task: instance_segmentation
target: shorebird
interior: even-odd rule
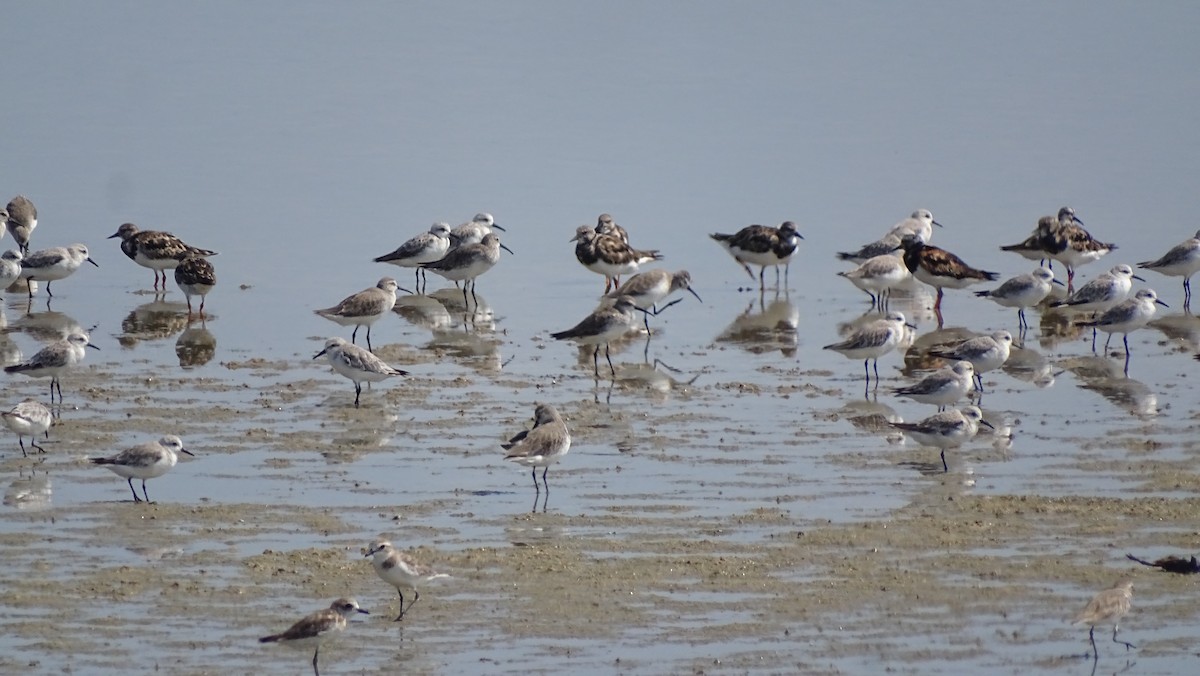
[[[391,312],[396,302],[396,292],[399,287],[393,278],[385,277],[380,279],[374,287],[368,288],[347,297],[334,306],[313,311],[318,315],[343,326],[354,325],[351,343],[355,343],[358,327],[367,326],[366,340],[369,349],[373,349],[370,339],[371,325]]]
[[[939,448],[944,471],[948,472],[948,465],[945,458],[945,450],[960,447],[976,435],[980,424],[992,428],[992,425],[983,419],[981,410],[975,406],[966,406],[961,409],[953,409],[933,415],[915,423],[889,422],[890,426],[903,432],[921,445]]]
[[[450,226],[443,222],[433,223],[428,232],[422,233],[408,240],[392,252],[375,258],[374,262],[390,263],[401,267],[414,268],[415,282],[418,293],[423,293],[425,286],[422,282],[426,274],[421,264],[435,262],[444,258],[451,248],[451,235]]]
[[[471,221],[461,224],[453,229],[450,237],[453,248],[480,243],[487,234],[491,233],[493,229],[503,232],[507,230],[496,223],[491,213],[482,212],[475,215]]]
[[[931,211],[924,209],[918,209],[907,218],[894,225],[880,240],[864,245],[854,252],[838,252],[837,258],[857,263],[862,263],[876,256],[889,254],[900,248],[900,242],[903,236],[910,234],[917,235],[927,243],[931,241],[934,226],[944,227],[933,218]]]
[[[905,263],[900,257],[888,253],[869,258],[855,269],[836,273],[852,282],[854,286],[868,293],[872,300],[872,307],[878,307],[880,311],[884,311],[886,301],[891,289],[909,279],[911,275]],[[894,249],[899,249],[898,244]]]
[[[379,382],[396,375],[409,375],[407,371],[396,369],[387,364],[367,350],[355,345],[347,343],[343,338],[334,337],[327,340],[322,350],[315,355],[313,359],[324,356],[336,372],[354,382],[356,395],[354,405],[358,409],[363,382]]]
[[[201,297],[198,313],[203,318],[206,296],[215,287],[216,281],[215,269],[209,261],[199,256],[191,255],[183,260],[175,270],[174,277],[178,287],[185,295],[188,306],[188,317],[192,316],[192,304],[191,299],[193,295]]]
[[[1139,268],[1148,269],[1169,276],[1183,276],[1183,286],[1185,294],[1184,303],[1184,308],[1190,307],[1191,290],[1190,285],[1190,277],[1200,270],[1200,231],[1196,232],[1195,236],[1173,247],[1161,257],[1155,260],[1138,263]]]
[[[364,557],[372,557],[372,564],[375,571],[380,578],[397,589],[401,603],[400,613],[394,621],[401,621],[405,615],[420,598],[418,584],[423,584],[439,578],[449,578],[448,574],[438,572],[428,565],[422,563],[409,554],[396,550],[390,541],[377,540],[370,543],[364,551]],[[406,609],[403,589],[410,589],[413,593],[413,598]]]
[[[599,378],[598,365],[598,356],[600,345],[604,345],[606,356],[612,374],[615,378],[615,368],[611,362],[609,343],[629,332],[636,306],[629,297],[619,297],[612,306],[599,308],[570,329],[550,334],[557,340],[571,339],[582,345],[591,345],[595,347],[593,355],[595,377]]]
[[[154,274],[154,289],[158,291],[160,273],[162,280],[162,289],[166,290],[166,270],[176,268],[182,261],[191,256],[206,257],[217,255],[217,252],[192,246],[169,232],[140,230],[134,223],[124,223],[108,239],[121,238],[120,248],[125,255],[139,265],[151,269]]]
[[[934,309],[940,316],[940,304],[943,299],[943,288],[960,289],[981,281],[995,281],[998,277],[997,273],[976,269],[968,265],[959,257],[941,248],[929,245],[915,235],[905,235],[900,242],[904,252],[903,259],[906,266],[916,279],[936,288],[937,292]]]
[[[1062,207],[1057,214],[1058,228],[1042,240],[1043,246],[1050,257],[1063,263],[1068,269],[1068,288],[1073,286],[1074,271],[1078,266],[1095,261],[1117,248],[1115,244],[1101,242],[1093,237],[1083,226],[1083,222],[1077,218],[1073,209],[1069,207]]]
[[[1051,307],[1065,307],[1084,312],[1103,312],[1125,300],[1132,286],[1132,280],[1146,281],[1142,278],[1134,274],[1132,268],[1126,264],[1119,264],[1109,271],[1098,276],[1071,293],[1066,299],[1052,303]],[[1093,334],[1093,351],[1096,335],[1095,328]]]
[[[605,293],[609,293],[611,289],[619,285],[621,275],[636,273],[641,265],[664,258],[657,250],[637,250],[618,237],[601,234],[587,225],[577,227],[575,236],[569,241],[576,242],[575,253],[577,259],[584,267],[605,277]]]
[[[28,457],[22,438],[26,435],[31,437],[31,446],[43,454],[46,450],[36,443],[37,434],[44,434],[48,439],[48,432],[53,420],[51,411],[44,405],[32,399],[28,399],[17,404],[9,411],[0,413],[4,423],[9,429],[18,434],[19,443],[24,457]]]
[[[2,219],[7,230],[17,243],[22,254],[27,255],[29,251],[29,243],[32,233],[37,225],[37,209],[29,199],[22,195],[17,195],[7,205]]]
[[[142,502],[132,484],[132,479],[137,477],[141,480],[145,502],[150,503],[146,489],[146,480],[164,475],[178,463],[178,452],[191,456],[195,455],[183,447],[183,443],[179,437],[174,435],[167,435],[158,441],[145,443],[130,448],[110,457],[92,458],[91,463],[108,468],[119,476],[127,479],[135,502]]]
[[[928,354],[942,359],[967,361],[972,365],[974,374],[974,383],[977,390],[983,392],[982,374],[1001,367],[1009,358],[1013,339],[1010,331],[1000,330],[989,335],[972,338],[950,346],[940,346],[930,350]]]
[[[345,629],[349,618],[357,613],[370,614],[364,609],[360,608],[356,600],[349,598],[338,598],[326,609],[315,612],[301,619],[284,632],[260,638],[260,643],[279,642],[299,647],[315,646],[312,662],[314,676],[319,676],[318,660],[320,646],[334,634]]]
[[[26,362],[5,367],[6,373],[19,373],[32,377],[50,377],[51,405],[54,401],[54,393],[57,387],[59,402],[63,401],[59,378],[61,374],[83,361],[86,353],[85,348],[100,349],[89,342],[87,334],[75,332],[63,339],[50,344],[36,353]]]
[[[1120,619],[1129,612],[1131,605],[1133,581],[1129,578],[1122,578],[1112,587],[1097,594],[1080,613],[1073,618],[1072,624],[1089,624],[1089,639],[1094,657],[1098,661],[1098,651],[1094,638],[1095,625],[1105,625],[1111,622],[1113,626],[1112,642],[1125,645],[1126,649],[1137,648],[1133,644],[1117,640]]]
[[[5,290],[17,280],[20,278],[22,268],[21,264],[23,256],[18,250],[7,250],[0,257],[0,291]]]
[[[709,236],[724,248],[746,271],[750,277],[755,278],[749,265],[753,264],[760,266],[760,290],[765,289],[764,273],[767,266],[775,267],[778,287],[778,266],[788,263],[790,259],[797,249],[799,240],[804,239],[796,230],[795,222],[786,221],[778,228],[760,225],[749,225],[733,234],[714,233]],[[788,280],[785,273],[785,287]]]
[[[1094,327],[1109,334],[1103,349],[1107,350],[1113,334],[1122,333],[1127,361],[1129,356],[1128,334],[1146,325],[1156,314],[1156,305],[1168,307],[1166,303],[1160,300],[1153,289],[1140,289],[1134,298],[1125,300],[1105,311],[1098,319],[1078,322],[1077,325]]]
[[[623,296],[628,297],[636,307],[646,311],[643,318],[646,330],[649,334],[648,316],[658,314],[681,301],[683,299],[676,299],[659,308],[657,304],[675,291],[686,290],[703,303],[703,301],[691,287],[691,276],[685,269],[672,273],[660,268],[639,273],[629,278],[616,289],[606,295],[605,299],[614,300]]]
[[[870,379],[869,363],[873,360],[876,383],[879,378],[877,364],[877,358],[895,349],[904,339],[906,329],[916,329],[913,325],[907,323],[904,315],[899,312],[889,312],[885,317],[871,322],[857,329],[843,341],[825,346],[821,348],[838,352],[851,359],[863,359],[865,377],[869,385]]]
[[[53,297],[50,288],[51,282],[71,276],[85,261],[99,267],[89,256],[88,248],[82,244],[74,244],[66,247],[55,247],[30,253],[22,260],[20,277],[27,280],[45,281],[47,296]],[[33,287],[29,286],[29,298],[33,297]]]
[[[470,286],[471,297],[478,307],[478,301],[475,291],[477,278],[492,268],[498,262],[500,249],[513,253],[508,247],[501,243],[497,234],[488,232],[478,243],[461,245],[453,249],[443,258],[434,262],[419,264],[422,269],[431,270],[445,278],[456,282],[463,281],[462,293],[465,307],[467,304],[467,291]]]
[[[623,227],[616,223],[611,214],[603,213],[598,218],[597,223],[594,229],[598,234],[615,237],[627,245],[629,244],[629,237],[627,232]]]
[[[1030,273],[1010,278],[993,290],[975,292],[975,296],[987,298],[1004,307],[1018,308],[1019,332],[1023,332],[1029,326],[1024,313],[1025,309],[1041,303],[1052,292],[1051,284],[1062,284],[1054,279],[1053,270],[1039,266]]]
[[[951,367],[940,369],[928,375],[914,385],[896,388],[895,393],[912,399],[919,402],[938,406],[939,412],[945,410],[946,406],[953,404],[963,397],[974,384],[974,367],[970,361],[956,361]]]
[[[518,433],[500,446],[507,451],[505,459],[531,468],[535,491],[540,492],[536,471],[539,466],[543,468],[542,483],[549,493],[547,478],[548,468],[567,454],[571,445],[571,437],[565,422],[554,406],[547,404],[538,404],[535,408],[532,428]]]

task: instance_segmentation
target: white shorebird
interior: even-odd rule
[[[916,235],[927,243],[931,241],[934,226],[944,227],[934,219],[932,213],[925,209],[918,209],[908,217],[896,224],[880,240],[864,245],[854,252],[840,252],[836,255],[839,259],[858,263],[862,263],[876,256],[888,254],[900,248],[901,239],[908,234]]]
[[[619,297],[611,307],[600,307],[572,328],[550,334],[557,340],[571,339],[582,345],[593,345],[594,376],[599,377],[598,366],[598,355],[600,346],[604,344],[606,356],[612,374],[615,378],[615,368],[611,361],[609,343],[622,336],[630,330],[636,305],[627,297]]]
[[[451,235],[450,226],[442,221],[432,225],[428,232],[422,233],[408,240],[392,252],[375,258],[373,262],[381,262],[414,269],[415,281],[418,293],[424,293],[425,284],[421,282],[426,273],[420,266],[424,263],[431,263],[443,259],[451,248]]]
[[[1107,310],[1095,320],[1078,322],[1077,325],[1094,327],[1109,334],[1104,347],[1106,352],[1113,333],[1122,333],[1127,359],[1129,354],[1128,334],[1145,326],[1156,315],[1156,305],[1169,306],[1159,299],[1153,289],[1141,289],[1130,299],[1123,301]]]
[[[1173,247],[1159,259],[1138,263],[1138,267],[1154,271],[1167,276],[1183,276],[1183,285],[1185,293],[1184,304],[1185,309],[1190,306],[1191,291],[1190,286],[1190,277],[1200,270],[1200,231],[1196,232],[1195,236]]]
[[[911,274],[901,257],[888,253],[869,258],[855,269],[836,273],[852,282],[854,286],[868,293],[872,300],[872,307],[877,306],[882,311],[891,289],[903,283],[910,278]]]
[[[532,429],[523,430],[501,445],[507,452],[505,459],[531,468],[532,476],[536,491],[540,493],[536,470],[539,466],[543,468],[542,483],[548,492],[547,474],[549,466],[555,463],[568,453],[571,445],[571,438],[565,422],[554,406],[547,404],[538,404],[535,408]]]
[[[637,273],[640,266],[663,258],[658,250],[636,250],[619,237],[603,234],[587,225],[577,227],[575,236],[569,241],[576,242],[575,253],[577,260],[587,269],[605,277],[605,293],[609,293],[612,288],[620,285],[620,276]]]
[[[963,360],[969,362],[973,367],[976,390],[983,391],[982,374],[1000,368],[1009,359],[1013,338],[1008,330],[998,330],[989,335],[972,338],[950,346],[942,346],[929,350],[930,355],[949,360]]]
[[[1098,660],[1098,651],[1094,638],[1094,629],[1097,624],[1104,625],[1112,622],[1113,628],[1112,642],[1125,645],[1126,649],[1137,648],[1133,644],[1118,640],[1117,635],[1120,621],[1129,611],[1131,607],[1133,581],[1128,578],[1122,578],[1112,587],[1097,594],[1080,613],[1073,618],[1072,624],[1089,624],[1089,639],[1095,660]]]
[[[889,312],[885,317],[871,322],[857,329],[843,341],[827,345],[822,348],[838,352],[851,359],[863,359],[865,377],[869,385],[870,379],[869,363],[874,360],[874,372],[877,383],[879,378],[877,364],[877,359],[895,349],[904,340],[906,329],[915,329],[913,325],[907,323],[904,315],[899,312]]]
[[[63,339],[50,344],[37,352],[26,362],[5,367],[6,373],[19,373],[32,377],[50,377],[51,405],[54,400],[54,393],[57,387],[59,401],[62,401],[61,385],[59,379],[60,375],[83,361],[87,348],[100,349],[89,342],[87,334],[75,332]]]
[[[161,273],[162,288],[165,292],[167,280],[166,270],[175,268],[188,257],[196,256],[202,258],[217,255],[214,251],[191,246],[169,232],[140,230],[134,223],[124,223],[108,239],[118,238],[122,240],[120,246],[123,253],[140,266],[151,269],[154,274],[154,288],[159,290],[159,277]]]
[[[7,250],[0,257],[0,291],[5,290],[17,280],[20,276],[21,270],[22,254],[16,250]]]
[[[977,406],[966,406],[962,408],[938,413],[915,423],[893,422],[888,423],[891,427],[900,430],[923,446],[939,448],[944,471],[948,471],[948,465],[945,458],[945,450],[962,446],[977,434],[979,425],[983,425],[992,428],[991,424],[983,419],[982,412]]]
[[[480,243],[487,234],[491,233],[493,229],[503,232],[507,230],[496,223],[491,213],[482,212],[476,214],[471,221],[459,225],[451,231],[452,248]]]
[[[67,247],[57,247],[33,252],[26,255],[22,261],[20,277],[27,280],[45,281],[47,295],[53,297],[50,287],[51,282],[71,276],[85,261],[99,267],[89,256],[88,248],[82,244],[74,244]],[[29,288],[29,298],[33,296],[32,284]]]
[[[685,289],[703,303],[702,299],[691,287],[691,277],[689,271],[683,270],[672,273],[660,268],[639,273],[629,278],[615,290],[607,294],[605,298],[613,301],[623,296],[628,297],[637,307],[647,311],[644,317],[645,328],[649,333],[648,316],[658,314],[681,301],[683,299],[676,299],[659,308],[657,304],[676,291]]]
[[[190,456],[195,455],[183,447],[183,443],[179,437],[174,435],[168,435],[156,442],[148,442],[130,448],[110,457],[92,458],[91,463],[108,468],[119,476],[126,478],[136,503],[141,501],[131,483],[135,477],[141,480],[145,502],[150,503],[146,489],[146,480],[162,476],[178,463],[178,453],[184,453]]]
[[[319,676],[318,662],[320,646],[333,635],[345,629],[349,618],[357,614],[370,614],[360,607],[355,599],[349,598],[338,598],[327,608],[308,615],[297,622],[284,632],[260,638],[260,643],[280,642],[295,647],[314,647],[312,664],[315,676]]]
[[[175,268],[174,277],[177,285],[184,294],[187,301],[189,318],[192,314],[192,296],[199,296],[201,300],[199,305],[198,314],[203,318],[206,298],[207,294],[215,287],[217,281],[214,267],[208,260],[199,256],[188,256]]]
[[[973,387],[975,371],[971,361],[956,361],[952,366],[938,370],[926,376],[914,385],[897,388],[894,392],[898,395],[907,397],[919,402],[938,406],[940,411],[960,400]]]
[[[787,264],[797,249],[799,241],[804,238],[797,232],[795,222],[785,221],[777,228],[760,225],[747,226],[733,234],[714,233],[709,236],[724,248],[746,271],[750,277],[754,278],[750,265],[760,265],[760,290],[765,288],[764,273],[767,266],[775,267],[778,285],[778,266]],[[785,286],[787,281],[785,274]]]
[[[384,277],[377,282],[376,286],[368,288],[347,297],[334,306],[313,311],[318,315],[344,326],[355,325],[351,343],[355,342],[358,328],[367,326],[366,340],[369,349],[373,349],[370,339],[371,325],[391,312],[396,302],[396,292],[399,287],[393,278]]]
[[[8,203],[3,214],[3,219],[6,230],[13,235],[22,254],[29,254],[29,243],[32,233],[37,226],[37,209],[29,199],[22,195],[18,195]],[[0,232],[1,237],[4,232]]]
[[[343,338],[334,337],[327,340],[322,350],[315,355],[313,359],[324,356],[336,372],[351,380],[354,384],[356,394],[354,405],[358,408],[363,382],[379,382],[396,375],[408,375],[408,372],[391,367],[369,351],[360,347],[346,342]]]
[[[438,572],[428,565],[422,563],[410,555],[395,549],[391,542],[384,540],[377,540],[370,543],[363,552],[365,557],[372,557],[372,564],[375,571],[380,578],[397,589],[401,603],[400,612],[394,621],[401,621],[405,615],[420,598],[418,585],[442,578],[449,578],[449,574]],[[413,591],[413,600],[405,608],[404,589]]]
[[[1107,272],[1099,275],[1071,293],[1066,299],[1052,303],[1052,307],[1065,307],[1084,312],[1104,312],[1126,299],[1131,288],[1133,279],[1146,281],[1139,276],[1135,275],[1132,268],[1126,264],[1119,264]],[[1093,328],[1093,350],[1097,332]]]
[[[443,258],[437,261],[419,264],[421,268],[431,270],[445,278],[456,282],[460,281],[464,282],[462,290],[464,305],[467,305],[467,291],[469,285],[472,299],[478,307],[478,301],[475,292],[477,278],[492,268],[499,260],[501,248],[511,253],[511,249],[501,243],[497,234],[488,232],[479,242],[459,246],[453,249]]]
[[[28,399],[17,404],[9,412],[0,412],[3,422],[9,429],[18,434],[19,442],[23,455],[27,457],[27,453],[22,438],[27,435],[31,437],[31,446],[43,454],[46,450],[36,443],[37,434],[44,434],[48,439],[48,432],[53,420],[51,411],[44,405],[32,399]]]
[[[1029,326],[1024,313],[1024,309],[1038,305],[1049,296],[1055,283],[1062,284],[1054,279],[1053,271],[1044,267],[1037,267],[1032,272],[1008,279],[995,289],[975,292],[975,296],[988,298],[1001,306],[1018,309],[1019,331],[1023,331]]]

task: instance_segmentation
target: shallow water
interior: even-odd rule
[[[928,206],[944,225],[933,241],[1006,278],[1033,265],[996,247],[1023,239],[1039,217],[1069,202],[1097,236],[1122,247],[1080,276],[1155,257],[1194,232],[1185,176],[1196,175],[1188,86],[1196,54],[1184,10],[1071,12],[992,18],[992,39],[942,11],[814,16],[801,8],[771,7],[754,16],[716,7],[690,9],[684,21],[663,6],[602,10],[461,6],[406,9],[400,32],[316,7],[280,12],[256,6],[230,22],[218,7],[165,14],[153,9],[20,8],[13,20],[40,57],[11,85],[42,105],[11,107],[2,184],[39,204],[35,248],[84,240],[99,264],[54,284],[55,298],[5,295],[0,360],[12,364],[77,327],[102,349],[64,380],[65,407],[42,456],[24,460],[14,442],[2,455],[0,671],[304,673],[309,657],[254,641],[346,593],[374,612],[321,653],[326,672],[622,672],[995,673],[1090,670],[1085,632],[1065,620],[1132,565],[1123,556],[1195,553],[1199,475],[1192,354],[1200,348],[1195,317],[1182,313],[1179,279],[1144,275],[1171,307],[1157,327],[1132,334],[1128,377],[1119,349],[1101,356],[1062,313],[1029,312],[1034,329],[1003,371],[986,374],[985,417],[1013,437],[983,435],[946,459],[904,440],[883,423],[934,413],[889,391],[932,365],[914,352],[881,359],[881,388],[864,397],[861,364],[824,350],[868,311],[866,296],[839,278],[833,253],[870,241],[913,209]],[[368,262],[439,219],[458,224],[483,208],[494,212],[513,251],[479,281],[479,308],[465,314],[459,292],[431,275],[432,297],[407,298],[371,332],[377,353],[413,376],[372,386],[356,411],[350,384],[313,357],[326,337],[349,332],[311,313],[388,275],[411,287],[410,271]],[[593,378],[591,353],[550,339],[592,310],[603,283],[573,260],[569,237],[603,210],[613,213],[639,247],[663,249],[669,269],[688,268],[703,304],[689,296],[612,351],[618,377]],[[1193,580],[1142,569],[1122,635],[1141,648],[1127,656],[1102,637],[1099,671],[1177,672],[1197,654]],[[128,219],[221,252],[206,322],[192,322],[173,283],[163,299],[148,292],[150,276],[103,239]],[[793,218],[806,238],[790,270],[790,289],[764,292],[705,234]],[[503,462],[498,443],[523,427],[538,400],[556,404],[572,426],[572,452],[549,472],[551,494],[535,495],[528,472]],[[413,615],[395,625],[396,599],[357,551],[379,533],[419,552],[455,577],[427,587]],[[148,486],[156,505],[132,505],[122,480],[84,460],[174,432],[197,454]],[[918,323],[917,344],[1016,326],[1016,312],[949,290],[940,332],[924,291],[895,305]],[[1069,14],[1080,32],[1144,39],[1153,50],[1083,39],[1064,51],[1053,38]],[[5,375],[6,401],[45,396],[46,382]],[[846,33],[861,37],[857,50],[836,43]]]

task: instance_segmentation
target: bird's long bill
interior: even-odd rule
[[[1131,278],[1134,279],[1144,282],[1146,281],[1145,279],[1135,274],[1131,275]]]
[[[989,428],[994,430],[995,429],[993,425],[987,421],[981,419],[979,422],[980,425],[983,425]]]
[[[86,347],[91,347],[89,348],[95,349],[99,351],[100,349],[99,347],[94,345],[95,344],[88,343],[87,342]]]
[[[1054,280],[1051,280],[1053,284],[1056,284],[1060,286],[1066,286],[1063,282],[1057,279],[1052,279]]]
[[[327,349],[322,349],[321,351],[316,354],[313,358],[314,360],[326,354]]]
[[[370,614],[367,610],[362,608],[358,608],[357,611],[358,613],[363,614],[369,615]]]
[[[941,223],[935,220],[932,221],[932,224],[938,227],[944,227]]]
[[[1160,299],[1156,299],[1155,303],[1164,307],[1168,307],[1169,309],[1169,305],[1168,305]]]
[[[491,223],[491,227],[492,227],[499,230],[503,232],[507,232],[506,228],[503,227],[493,221],[492,225]]]
[[[186,454],[190,456],[195,457],[195,454],[188,450],[181,447],[180,452]]]
[[[85,260],[90,263],[94,266],[99,267],[97,263],[92,259],[89,257],[85,259]]]
[[[515,255],[515,253],[504,244],[500,242],[499,247],[502,249],[509,252],[511,254]]]
[[[107,237],[107,239],[111,239],[116,238],[120,236],[120,232],[119,231]]]
[[[700,297],[694,290],[689,287],[687,288],[688,292],[695,296],[699,302],[703,303],[703,301]]]

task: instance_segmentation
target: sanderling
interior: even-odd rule
[[[1108,309],[1095,320],[1077,322],[1077,325],[1094,327],[1109,334],[1105,344],[1106,352],[1113,333],[1122,333],[1126,356],[1129,355],[1128,334],[1146,325],[1156,314],[1156,305],[1169,306],[1158,298],[1153,289],[1140,289],[1133,298],[1128,299]]]
[[[896,388],[895,393],[922,403],[937,405],[939,411],[943,411],[945,407],[958,401],[973,387],[975,371],[971,361],[961,360],[946,368],[940,369],[928,375],[914,385]]]
[[[916,235],[905,235],[900,243],[904,250],[903,260],[909,270],[918,280],[935,287],[937,292],[934,310],[940,317],[940,304],[943,299],[943,288],[960,289],[980,281],[993,281],[998,278],[997,273],[975,269],[968,265],[959,257],[943,249],[927,244]]]
[[[981,410],[975,406],[966,406],[960,409],[954,409],[938,413],[915,423],[894,422],[888,423],[891,427],[901,430],[921,445],[939,448],[944,471],[948,471],[948,465],[945,458],[945,450],[959,447],[977,435],[979,424],[992,428],[991,424],[983,419]]]
[[[721,245],[747,272],[750,277],[754,278],[749,264],[760,265],[760,289],[765,288],[764,273],[767,266],[775,267],[778,285],[778,266],[788,262],[797,249],[799,240],[804,238],[796,231],[794,222],[786,221],[778,228],[759,225],[746,226],[734,234],[713,233],[709,236]],[[787,282],[785,275],[785,287]]]
[[[1126,298],[1131,288],[1133,278],[1143,282],[1144,279],[1134,274],[1133,270],[1128,264],[1119,264],[1106,273],[1102,273],[1073,292],[1066,299],[1052,303],[1052,307],[1067,307],[1080,311],[1091,312],[1107,310]]]
[[[877,307],[882,311],[885,307],[885,300],[891,289],[907,280],[911,275],[904,261],[895,255],[883,254],[868,259],[855,269],[837,273],[851,282],[854,286],[868,293],[872,300],[872,307]],[[899,249],[899,244],[894,248]]]
[[[164,475],[178,463],[178,453],[184,453],[190,456],[195,455],[184,448],[182,440],[176,435],[168,435],[156,442],[148,442],[130,448],[110,457],[91,458],[93,464],[104,466],[127,480],[135,502],[142,502],[132,485],[132,478],[141,479],[145,502],[150,503],[146,489],[146,480]]]
[[[18,250],[7,250],[0,257],[0,291],[6,289],[18,279],[20,279],[22,255]]]
[[[87,334],[75,332],[63,339],[45,346],[25,362],[4,368],[6,373],[20,373],[32,377],[50,377],[51,405],[54,400],[54,393],[57,386],[59,401],[63,401],[59,377],[62,373],[83,361],[86,353],[85,348],[90,347],[98,350],[99,348],[89,342]]]
[[[464,281],[462,291],[465,306],[467,303],[467,287],[470,286],[471,295],[478,306],[478,300],[475,294],[476,279],[489,270],[498,262],[500,249],[513,253],[508,247],[501,243],[499,237],[494,233],[488,233],[477,243],[462,245],[453,249],[443,258],[437,261],[419,264],[421,268],[431,270],[445,278],[457,282]]]
[[[29,251],[29,243],[32,233],[37,225],[37,209],[29,199],[22,195],[18,195],[8,203],[4,213],[4,219],[7,232],[11,233],[18,244],[21,253],[27,255]]]
[[[423,263],[431,263],[443,259],[451,248],[450,229],[448,223],[438,222],[432,225],[428,232],[422,233],[408,240],[392,252],[375,258],[374,262],[390,263],[402,267],[414,268],[415,282],[418,294],[424,292],[422,281],[424,270],[419,266]]]
[[[23,455],[27,457],[27,453],[23,442],[23,436],[27,435],[31,436],[31,446],[44,454],[45,449],[36,443],[37,434],[44,434],[48,439],[48,430],[52,423],[52,413],[46,406],[32,399],[27,399],[14,406],[9,412],[0,412],[5,424],[9,429],[18,434],[19,442]]]
[[[134,223],[124,223],[108,239],[121,238],[121,251],[137,264],[150,269],[154,272],[154,289],[159,289],[159,275],[162,274],[162,287],[165,291],[167,280],[165,270],[176,268],[182,261],[191,256],[206,257],[217,255],[217,252],[196,247],[187,244],[171,233],[160,231],[141,231]]]
[[[1127,577],[1121,579],[1112,587],[1097,594],[1080,613],[1073,618],[1072,624],[1089,624],[1089,639],[1095,660],[1098,660],[1098,651],[1094,639],[1094,629],[1097,624],[1105,625],[1111,622],[1113,626],[1112,642],[1125,645],[1126,649],[1137,648],[1132,644],[1117,639],[1119,621],[1129,612],[1131,606],[1133,581]]]
[[[214,287],[217,281],[213,265],[203,257],[190,255],[181,262],[175,270],[174,275],[177,285],[185,295],[188,306],[188,316],[192,316],[192,309],[191,296],[196,295],[201,298],[198,314],[203,318],[206,296]]]
[[[370,340],[371,325],[391,312],[396,302],[396,292],[399,287],[393,278],[385,277],[380,279],[374,287],[368,288],[345,298],[335,306],[313,311],[318,315],[344,326],[355,325],[351,342],[355,343],[358,327],[367,326],[366,340],[369,349],[373,349]]]
[[[605,294],[620,283],[620,276],[636,273],[641,265],[664,258],[657,250],[636,250],[618,237],[601,234],[587,226],[579,226],[574,237],[569,241],[577,243],[575,249],[576,258],[584,267],[605,277]]]
[[[505,459],[531,468],[535,490],[540,493],[536,472],[537,467],[543,467],[542,483],[549,492],[546,476],[549,467],[568,453],[571,445],[571,438],[566,423],[554,407],[548,404],[538,404],[535,408],[532,428],[518,433],[501,446],[507,451]]]
[[[870,380],[869,363],[874,360],[875,381],[879,380],[877,358],[895,349],[904,339],[906,329],[916,328],[906,322],[905,316],[899,312],[889,312],[885,317],[871,322],[857,329],[843,341],[825,346],[821,348],[839,352],[850,359],[864,359],[864,371],[868,384]]]
[[[396,550],[390,541],[377,540],[370,543],[363,552],[365,557],[373,557],[372,564],[375,571],[380,578],[397,589],[401,602],[400,612],[394,621],[401,621],[405,615],[420,598],[418,585],[437,579],[451,577],[447,574],[435,571],[431,566],[421,563],[409,554]],[[408,589],[413,592],[413,598],[406,609],[403,590]]]
[[[472,221],[457,226],[451,232],[452,247],[456,248],[482,242],[483,238],[495,229],[503,232],[507,230],[496,223],[491,213],[481,213],[475,215]]]
[[[930,211],[925,209],[918,209],[907,218],[894,225],[882,238],[876,241],[862,246],[857,252],[840,252],[836,255],[839,259],[859,263],[863,263],[876,256],[889,254],[899,249],[901,240],[904,235],[913,234],[918,236],[927,243],[931,241],[934,226],[944,227],[934,219]]]
[[[1190,277],[1200,270],[1200,231],[1196,232],[1195,236],[1175,246],[1157,260],[1138,263],[1139,268],[1148,269],[1169,276],[1180,276],[1184,278],[1183,283],[1185,294],[1184,307],[1188,308],[1190,304],[1191,291],[1190,286]]]
[[[99,267],[90,257],[88,249],[84,244],[73,244],[67,247],[58,247],[31,252],[22,259],[21,278],[28,280],[45,281],[47,296],[54,297],[49,288],[52,281],[66,278],[76,271],[85,261]],[[29,287],[29,298],[33,296],[33,286]]]
[[[297,622],[284,632],[260,638],[260,643],[280,642],[292,646],[306,648],[314,645],[312,664],[315,676],[319,676],[318,659],[321,644],[336,632],[344,630],[350,617],[357,613],[370,614],[367,610],[360,608],[356,600],[349,598],[338,598],[327,608],[308,615]]]
[[[929,354],[943,359],[968,361],[973,366],[976,389],[983,391],[982,374],[1001,367],[1009,359],[1013,338],[1008,330],[999,330],[990,335],[975,337],[951,346],[942,346],[930,350]]]
[[[1041,303],[1051,292],[1051,285],[1056,282],[1053,271],[1044,267],[1037,267],[1030,273],[1010,278],[994,290],[974,292],[976,296],[988,298],[1002,306],[1018,309],[1019,331],[1023,331],[1029,326],[1024,314],[1024,309]]]
[[[629,237],[627,232],[623,227],[616,223],[611,214],[603,213],[598,218],[597,223],[594,229],[598,234],[615,237],[627,245],[629,244]]]
[[[683,299],[676,299],[659,308],[656,304],[678,290],[685,290],[696,297],[698,301],[704,302],[691,287],[691,277],[689,271],[683,270],[672,273],[660,268],[639,273],[629,278],[616,289],[606,295],[607,299],[614,300],[625,295],[638,307],[646,311],[644,318],[645,329],[649,332],[648,316],[658,314],[681,301]]]
[[[619,338],[629,331],[635,309],[640,309],[627,297],[619,297],[611,307],[601,307],[570,329],[550,334],[556,340],[571,339],[582,345],[594,345],[593,357],[595,377],[599,378],[598,365],[598,355],[601,343],[605,348],[606,358],[610,367],[611,374],[615,377],[615,368],[611,362],[609,343]]]
[[[323,349],[312,358],[315,359],[324,355],[329,363],[337,373],[349,379],[354,383],[356,395],[354,405],[358,407],[363,382],[378,382],[397,375],[408,375],[408,372],[391,367],[369,351],[360,347],[346,342],[343,338],[336,337],[327,339]]]

